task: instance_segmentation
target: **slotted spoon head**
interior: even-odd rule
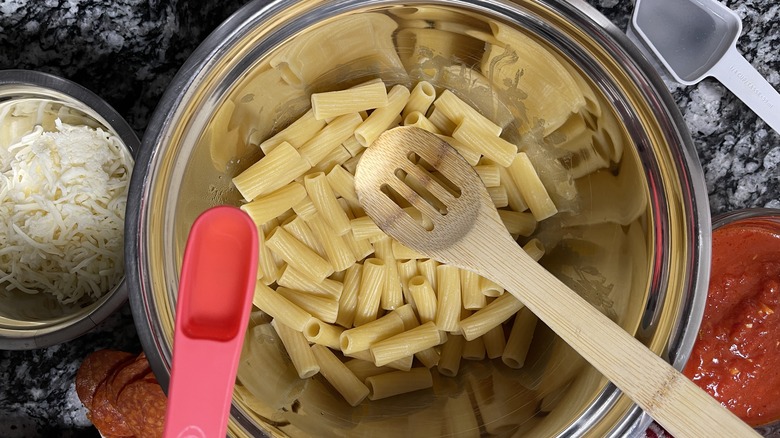
[[[380,228],[402,243],[426,254],[435,257],[461,240],[473,228],[481,213],[485,213],[485,205],[493,207],[492,201],[476,171],[450,145],[433,134],[415,127],[398,127],[385,132],[363,153],[355,175],[355,186],[358,197],[367,214],[375,221]]]

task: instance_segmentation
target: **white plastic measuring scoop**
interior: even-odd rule
[[[637,0],[631,23],[632,29],[649,50],[653,52],[673,79],[684,85],[692,85],[709,76],[715,77],[747,105],[774,130],[780,134],[780,95],[742,55],[736,48],[736,42],[742,31],[741,19],[734,11],[714,0]]]

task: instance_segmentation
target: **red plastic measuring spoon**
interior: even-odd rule
[[[172,368],[164,433],[164,437],[222,437],[226,435],[228,415],[238,363],[256,282],[258,251],[257,227],[247,215],[235,207],[221,206],[207,210],[197,218],[191,229],[185,249],[177,299]]]

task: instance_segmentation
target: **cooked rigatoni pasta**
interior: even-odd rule
[[[346,140],[342,143],[342,147],[350,153],[353,158],[362,153],[365,147],[359,143],[356,137],[353,135]]]
[[[416,353],[415,354],[415,359],[417,360],[427,368],[432,368],[437,365],[440,359],[440,353],[435,347],[431,347]]]
[[[306,174],[303,179],[305,188],[308,195],[318,212],[321,218],[340,236],[349,232],[351,228],[349,219],[337,200],[336,195],[328,182],[325,174],[320,172]]]
[[[379,307],[383,288],[385,284],[386,269],[384,260],[376,258],[369,258],[364,261],[363,266],[354,321],[354,326],[359,326],[377,319],[377,315]]]
[[[319,255],[325,259],[327,256],[323,247],[319,240],[314,235],[306,221],[300,215],[297,214],[285,220],[280,226],[298,240],[313,250]]]
[[[276,217],[289,210],[296,204],[305,198],[306,194],[305,188],[300,183],[292,182],[268,194],[257,198],[253,201],[239,207],[248,214],[255,223],[264,223]]]
[[[416,313],[410,304],[406,304],[394,310],[393,313],[397,314],[403,322],[404,326],[404,330],[406,331],[419,326],[421,324],[417,318]]]
[[[373,362],[359,359],[351,359],[343,363],[355,374],[358,379],[365,382],[366,378],[377,375],[392,372],[395,370],[389,367],[377,367]]]
[[[411,112],[418,112],[422,114],[426,113],[436,97],[436,91],[432,84],[426,81],[419,81],[412,90],[405,106],[402,111],[402,117],[406,118]]]
[[[492,133],[483,125],[472,119],[464,118],[452,133],[452,137],[470,149],[475,151],[488,158],[498,164],[505,167],[509,166],[514,158],[518,151],[517,146]]]
[[[406,372],[398,371],[372,376],[366,379],[366,384],[370,391],[368,398],[371,400],[377,400],[397,395],[416,391],[432,387],[433,382],[430,370],[424,367],[414,368]]]
[[[543,257],[545,253],[545,249],[542,243],[539,239],[534,238],[530,240],[524,245],[523,244],[523,249],[530,257],[536,261],[538,261]]]
[[[350,223],[353,235],[358,239],[366,239],[371,242],[375,242],[379,240],[388,237],[376,224],[369,216],[362,216],[351,220]]]
[[[406,126],[416,127],[435,134],[441,134],[441,131],[423,114],[417,111],[413,111],[403,118],[403,125]]]
[[[485,358],[486,354],[484,342],[482,337],[479,337],[472,340],[466,341],[463,347],[462,354],[462,358],[466,360],[482,360]]]
[[[460,328],[466,340],[471,340],[483,335],[488,331],[502,323],[508,319],[525,306],[511,294],[503,294],[483,308],[479,310],[467,318],[460,321]]]
[[[293,206],[293,210],[296,215],[302,219],[308,222],[312,220],[317,215],[317,210],[308,195],[305,198],[295,205]]]
[[[510,176],[514,182],[537,221],[543,220],[557,213],[557,209],[540,179],[529,158],[524,152],[520,152],[516,156],[507,169]]]
[[[433,289],[437,291],[437,280],[436,269],[438,265],[439,267],[439,262],[433,259],[421,259],[423,260],[418,260],[417,265],[418,272],[426,278]]]
[[[384,365],[384,366],[398,370],[407,371],[411,369],[413,363],[414,357],[412,356],[406,356],[399,359],[395,360]],[[347,357],[374,362],[374,360],[370,350],[364,350],[362,351],[356,352],[344,355]]]
[[[313,166],[311,170],[314,172],[319,172],[328,173],[336,166],[340,166],[353,157],[349,153],[341,144],[328,153],[319,163]]]
[[[478,274],[468,270],[460,270],[461,291],[463,308],[469,310],[474,310],[483,308],[486,304],[486,297],[482,292],[480,285],[480,278]]]
[[[366,398],[370,392],[368,388],[337,358],[333,352],[326,347],[316,344],[311,347],[320,367],[320,372],[325,378],[344,398],[351,406],[356,406]]]
[[[476,171],[485,187],[497,187],[501,184],[500,175],[500,166],[496,164],[481,164],[473,167],[475,171]]]
[[[356,262],[355,256],[346,241],[328,226],[326,222],[320,218],[320,214],[316,214],[308,223],[314,235],[321,243],[329,261],[335,271],[343,271]]]
[[[403,293],[397,266],[397,262],[393,255],[392,246],[392,239],[386,238],[374,243],[375,256],[384,260],[386,269],[385,276],[385,283],[380,302],[380,307],[385,310],[394,310],[404,304]]]
[[[364,121],[354,130],[354,134],[360,144],[364,146],[369,146],[383,132],[393,125],[396,118],[407,103],[410,93],[408,89],[401,85],[397,85],[392,88],[388,94],[388,105],[377,109]]]
[[[356,127],[360,125],[363,121],[359,114],[354,113],[336,117],[312,138],[299,148],[300,155],[313,167],[321,161],[333,150],[338,147],[352,135]]]
[[[379,341],[400,333],[404,331],[404,322],[396,312],[390,312],[380,318],[354,328],[346,330],[340,335],[340,348],[343,353],[350,354],[360,351],[366,350],[373,344]]]
[[[447,340],[442,346],[440,359],[437,368],[440,374],[450,377],[458,375],[459,370],[462,357],[462,353],[463,347],[466,341],[463,336],[455,334],[449,334]]]
[[[406,260],[401,260],[397,262],[397,267],[399,274],[399,279],[401,282],[402,289],[405,302],[409,304],[417,311],[417,307],[409,288],[409,280],[418,274],[416,259],[408,259]]]
[[[444,135],[438,135],[438,139],[439,138],[447,143],[455,149],[470,165],[474,166],[478,165],[481,161],[482,155],[478,152],[469,148],[461,142],[454,138],[450,136]]]
[[[319,372],[319,366],[310,348],[308,341],[301,332],[293,329],[275,319],[270,323],[279,336],[300,378],[305,379],[311,377]]]
[[[474,126],[482,132],[486,132],[498,137],[502,133],[502,128],[484,116],[449,90],[445,90],[434,102],[435,109],[439,111],[447,118],[459,126],[467,119],[469,124],[474,124]]]
[[[496,297],[500,296],[504,293],[504,289],[499,285],[491,280],[480,276],[480,288],[483,294],[488,297]]]
[[[493,203],[496,208],[500,208],[508,206],[508,195],[504,187],[500,186],[496,187],[490,187],[486,188],[487,191]]]
[[[335,322],[338,310],[338,300],[332,297],[314,294],[283,287],[277,287],[276,292],[289,301],[309,313],[313,316],[325,322],[331,323]]]
[[[281,272],[281,267],[277,265],[271,252],[271,251],[266,244],[265,232],[258,232],[258,249],[259,253],[258,262],[258,280],[263,282],[265,284],[271,284],[277,281]]]
[[[356,264],[346,269],[344,277],[342,293],[339,299],[338,314],[336,323],[346,328],[352,327],[356,310],[363,265],[361,264]]]
[[[290,289],[294,289],[319,295],[330,297],[334,299],[339,300],[343,290],[343,285],[341,282],[328,278],[320,280],[314,279],[303,273],[290,265],[286,265],[278,279],[276,284]]]
[[[312,315],[291,302],[275,291],[266,285],[258,281],[253,297],[253,305],[272,317],[278,320],[283,324],[301,333],[312,318]]]
[[[498,325],[484,334],[482,337],[487,355],[491,360],[502,356],[505,350],[506,342],[503,327],[502,325]]]
[[[368,239],[357,239],[351,231],[341,236],[353,255],[355,261],[363,260],[374,252],[374,247]],[[354,218],[354,214],[347,201],[342,198],[339,198],[339,203],[344,211],[345,211],[350,221]]]
[[[520,212],[508,210],[499,210],[498,212],[502,222],[510,234],[515,235],[529,236],[536,230],[537,222],[532,213],[524,212]]]
[[[270,193],[286,185],[302,175],[311,168],[311,164],[305,159],[301,155],[293,146],[286,142],[283,142],[254,164],[233,179],[233,183],[245,200],[250,201],[261,195]]]
[[[309,272],[312,277],[319,279],[323,279],[334,272],[333,266],[326,260],[321,257],[313,250],[298,240],[282,228],[278,227],[271,232],[266,241],[266,245],[273,252],[279,256],[288,264],[301,271]]]
[[[332,190],[338,195],[346,200],[353,205],[359,205],[359,201],[354,186],[354,176],[343,168],[342,166],[335,166],[327,173],[327,180]]]
[[[436,267],[437,291],[437,299],[435,323],[439,330],[450,332],[456,332],[459,328],[459,322],[462,305],[460,275],[458,267],[443,264]]]
[[[427,116],[430,122],[434,124],[440,133],[441,137],[451,138],[451,134],[457,126],[455,122],[451,120],[440,110],[434,107],[432,111]],[[471,161],[467,159],[467,160],[471,165]],[[459,149],[453,145],[458,151]],[[473,163],[473,165],[477,163]]]
[[[503,186],[507,193],[508,203],[512,212],[524,212],[529,208],[522,194],[507,170],[507,168],[499,167],[500,179],[500,185]],[[506,210],[498,210],[500,212]]]
[[[434,322],[428,322],[417,327],[373,344],[370,348],[371,353],[377,366],[381,366],[393,361],[406,357],[411,356],[418,352],[440,344],[446,341],[447,336],[444,332],[439,330]]]
[[[388,98],[386,88],[384,82],[375,82],[368,84],[343,90],[315,93],[311,95],[311,103],[314,116],[317,120],[323,120],[351,113],[357,113],[361,111],[387,106],[388,102]]]
[[[425,276],[418,275],[409,279],[408,287],[417,309],[417,312],[422,323],[433,321],[435,322],[437,305],[437,298],[433,289]]]
[[[526,308],[522,308],[515,316],[514,322],[503,353],[502,358],[503,363],[512,368],[521,368],[524,364],[537,322],[537,317]]]
[[[260,148],[266,155],[277,146],[283,142],[287,142],[296,148],[299,148],[325,127],[326,123],[324,120],[317,120],[314,116],[313,110],[309,110],[287,127],[276,134],[260,143]]]
[[[427,258],[426,256],[406,246],[394,239],[392,239],[392,250],[394,258],[399,261],[414,259],[420,259]]]
[[[316,318],[312,318],[304,329],[303,334],[306,340],[313,343],[325,346],[334,350],[338,350],[340,347],[340,336],[344,329],[343,327],[335,326],[324,322]]]

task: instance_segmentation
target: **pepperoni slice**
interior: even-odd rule
[[[129,429],[139,438],[157,438],[162,437],[165,417],[167,399],[156,379],[152,381],[145,377],[129,384],[118,396],[117,408],[124,417]]]
[[[109,401],[116,404],[120,393],[131,383],[142,378],[152,370],[144,353],[140,353],[132,362],[126,363],[123,367],[119,368],[113,376],[107,382],[108,387],[107,392]]]
[[[94,425],[104,436],[121,437],[129,437],[133,436],[133,432],[128,426],[122,414],[118,411],[113,403],[108,399],[108,388],[107,379],[105,379],[96,388],[92,402],[92,408],[88,411],[87,416]]]
[[[93,352],[84,359],[77,372],[75,380],[75,386],[77,394],[79,398],[88,410],[92,410],[92,401],[96,390],[99,384],[105,380],[113,370],[121,366],[134,357],[131,353],[120,351],[104,349]]]

